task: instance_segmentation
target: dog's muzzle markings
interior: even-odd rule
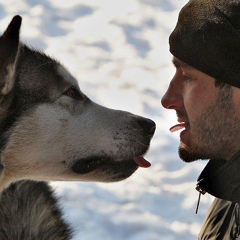
[[[123,172],[119,178],[125,178],[132,174],[138,167],[149,168],[151,165],[142,155],[146,152],[144,148],[140,154],[135,156],[131,159],[120,159],[116,161],[115,160],[108,157],[94,156],[96,157],[93,156],[89,158],[81,159],[77,160],[72,167],[72,170],[76,173],[82,174],[86,174],[91,172],[97,169],[105,169],[109,172],[109,169],[114,169],[117,174],[118,169],[120,173],[124,168]],[[152,120],[143,118],[139,118],[137,121],[139,124],[143,129],[147,135],[150,140],[155,131],[155,124]]]
[[[76,80],[60,63],[46,55],[27,46],[19,41],[19,34],[22,20],[20,16],[15,16],[4,33],[0,38],[0,193],[5,189],[0,198],[0,239],[8,239],[21,240],[25,239],[58,240],[66,240],[70,239],[69,229],[62,219],[60,212],[56,215],[56,206],[51,191],[45,182],[38,183],[34,181],[87,181],[110,182],[118,181],[128,178],[140,167],[149,167],[150,163],[143,158],[148,149],[156,127],[154,121],[127,112],[109,109],[93,102],[81,91]],[[33,209],[47,208],[39,213]],[[23,228],[22,222],[27,226],[33,226],[33,228]],[[8,195],[14,207],[8,204]],[[34,180],[17,183],[21,180]],[[25,196],[31,196],[27,201]],[[35,205],[39,203],[41,207]],[[21,213],[25,213],[24,218]]]

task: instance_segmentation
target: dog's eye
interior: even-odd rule
[[[73,87],[71,87],[62,94],[68,96],[76,100],[83,100],[83,96],[76,88],[72,86]]]

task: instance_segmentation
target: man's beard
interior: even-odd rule
[[[203,155],[198,154],[194,152],[194,148],[193,151],[185,145],[181,143],[181,145],[178,150],[179,156],[184,162],[192,162],[200,159],[204,160],[202,159],[209,159],[207,158]]]
[[[232,95],[232,90],[229,88],[226,89],[220,89],[218,97],[215,104],[209,107],[203,112],[199,118],[192,122],[189,131],[189,136],[190,140],[188,146],[182,142],[179,148],[179,155],[182,160],[186,162],[191,162],[199,159],[222,158],[228,158],[236,152],[233,151],[238,151],[240,147],[238,142],[239,136],[239,118],[236,114],[234,110],[234,104]]]

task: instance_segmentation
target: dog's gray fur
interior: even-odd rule
[[[93,102],[81,92],[76,80],[60,63],[41,53],[26,46],[19,41],[19,34],[21,23],[21,16],[15,16],[4,33],[0,38],[0,193],[0,239],[23,240],[33,239],[50,240],[65,240],[70,239],[71,235],[69,228],[62,219],[61,214],[56,205],[56,201],[47,183],[38,181],[64,180],[113,182],[122,180],[130,176],[144,161],[142,157],[147,151],[155,129],[155,124],[150,120],[126,112],[108,109]]]
[[[0,201],[0,239],[3,240],[67,240],[71,238],[71,232],[68,226],[62,218],[61,213],[56,204],[56,201],[49,186],[44,182],[20,181],[13,184],[3,192]]]

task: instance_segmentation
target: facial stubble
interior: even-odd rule
[[[219,88],[219,91],[217,99],[215,103],[209,107],[194,121],[191,124],[189,135],[190,139],[188,146],[182,141],[179,148],[179,155],[182,160],[186,162],[192,162],[199,159],[221,158],[225,158],[225,159],[234,154],[234,152],[238,147],[235,143],[236,139],[238,139],[239,125],[239,118],[240,117],[236,116],[234,103],[233,100],[233,92],[231,87],[227,87]]]

